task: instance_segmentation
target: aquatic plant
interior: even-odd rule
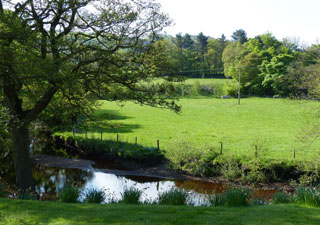
[[[287,193],[283,191],[281,192],[275,193],[272,198],[272,203],[275,204],[286,204],[292,202],[292,198],[291,194]]]
[[[188,193],[185,191],[186,190],[173,188],[174,189],[168,190],[170,191],[164,192],[159,194],[158,199],[159,204],[168,205],[186,205],[187,203],[188,197]]]
[[[140,198],[142,194],[142,191],[132,187],[132,188],[124,190],[124,193],[120,195],[122,195],[122,200],[120,201],[121,203],[130,204],[139,204],[140,202]]]
[[[58,195],[59,199],[63,202],[70,203],[75,203],[79,201],[79,198],[81,194],[81,190],[79,188],[68,184],[58,191]]]
[[[223,194],[225,199],[225,205],[228,206],[245,206],[249,205],[249,201],[250,201],[252,195],[252,191],[250,189],[244,188],[233,188],[229,189]]]
[[[300,204],[304,204],[317,207],[320,207],[320,192],[319,188],[313,187],[307,187],[301,186],[303,187],[298,187],[296,190],[295,201]]]
[[[93,189],[88,189],[84,194],[84,202],[91,203],[98,203],[98,204],[102,203],[105,199],[106,195],[103,189],[99,190],[92,188]]]

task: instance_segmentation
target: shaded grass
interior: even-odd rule
[[[243,224],[249,224],[253,225],[260,224],[284,224],[288,225],[295,224],[307,224],[311,225],[320,223],[320,209],[316,208],[310,208],[293,205],[273,205],[263,206],[226,208],[222,207],[214,208],[206,207],[173,206],[131,205],[115,204],[103,205],[81,204],[71,204],[47,202],[0,199],[0,224],[102,224],[197,224],[226,224],[232,224],[236,225]]]

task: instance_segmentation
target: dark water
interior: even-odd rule
[[[118,176],[101,172],[93,171],[92,170],[88,171],[76,169],[67,169],[38,166],[33,169],[37,192],[40,194],[41,199],[46,200],[53,200],[57,198],[57,191],[68,183],[79,186],[82,190],[83,194],[88,189],[92,188],[101,189],[105,192],[107,197],[105,201],[107,203],[116,200],[120,200],[124,190],[133,187],[138,189],[143,192],[141,201],[153,202],[157,200],[159,193],[167,191],[173,188],[180,188],[186,190],[189,194],[189,203],[195,205],[205,205],[208,203],[207,196],[209,194],[224,192],[229,187],[223,184],[192,180],[165,180],[156,178],[133,176]],[[259,198],[270,199],[275,192],[274,190],[254,190],[254,197]]]

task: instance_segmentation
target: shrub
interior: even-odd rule
[[[248,189],[244,188],[232,188],[230,189],[229,189],[223,194],[225,199],[225,204],[228,206],[247,206],[252,195],[252,191]]]
[[[304,204],[312,206],[320,207],[320,192],[319,188],[311,187],[308,188],[304,187],[300,187],[296,189],[296,195],[295,199],[297,203],[302,204]]]
[[[67,185],[58,191],[58,195],[60,199],[62,202],[71,203],[75,203],[79,201],[79,198],[81,193],[80,188],[69,185]]]
[[[159,204],[166,205],[186,205],[187,203],[188,198],[188,194],[185,190],[181,189],[171,189],[171,190],[159,194],[158,198],[159,202]]]
[[[230,96],[235,97],[238,95],[238,82],[229,82],[231,83],[226,83],[223,88],[223,90],[225,94]]]
[[[214,207],[219,206],[221,206],[225,204],[225,198],[223,194],[216,194],[209,196],[209,202],[210,206]]]
[[[231,159],[225,160],[227,161],[222,162],[220,172],[223,178],[230,180],[240,177],[242,173],[241,165],[239,161],[235,159],[229,158]]]
[[[139,204],[140,202],[140,198],[142,194],[142,191],[135,188],[129,188],[131,189],[126,189],[122,195],[122,200],[120,202],[127,204]]]
[[[275,204],[286,204],[292,202],[292,196],[290,194],[283,191],[281,192],[279,192],[273,195],[272,199],[272,203]]]
[[[98,203],[98,204],[103,202],[105,199],[106,195],[104,191],[105,190],[90,189],[88,190],[87,190],[84,196],[84,201],[88,203]]]

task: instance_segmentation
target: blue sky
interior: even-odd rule
[[[249,37],[253,37],[259,34],[270,32],[274,34],[278,39],[286,38],[297,39],[302,43],[309,44],[320,43],[320,0],[157,0],[162,6],[163,11],[167,13],[174,21],[175,25],[165,29],[166,33],[174,35],[180,32],[184,33],[197,34],[200,32],[213,37],[220,37],[223,32],[229,40],[232,33],[237,29],[244,29],[247,33]]]

